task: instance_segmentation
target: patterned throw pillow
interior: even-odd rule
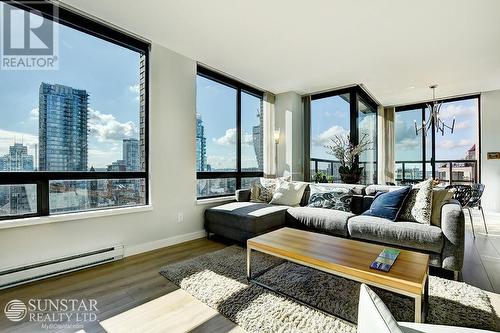
[[[267,178],[260,178],[259,181],[254,183],[251,188],[251,202],[268,203],[271,201],[277,185],[277,179],[271,178],[273,179]]]
[[[404,203],[398,217],[399,220],[415,222],[426,224],[431,224],[432,208],[433,186],[433,179],[429,179],[413,186]]]
[[[310,187],[310,195],[307,207],[324,208],[331,209],[349,212],[351,211],[351,204],[353,193],[351,189],[345,188],[331,188],[327,189],[323,187],[311,184]]]

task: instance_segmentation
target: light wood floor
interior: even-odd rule
[[[59,298],[96,299],[99,311],[97,323],[85,325],[82,329],[67,328],[53,331],[62,332],[141,332],[242,332],[239,327],[199,301],[195,299],[158,274],[160,266],[194,257],[224,248],[228,244],[212,240],[200,239],[178,245],[127,258],[120,261],[11,289],[0,291],[0,310],[2,310],[7,302],[13,299],[26,301],[31,298]],[[465,260],[461,278],[467,283],[478,287],[489,292],[497,312],[500,313],[500,218],[487,218],[490,234],[486,236],[479,218],[475,218],[476,239],[472,238],[470,227],[467,220],[466,251]],[[0,311],[0,332],[48,332],[41,329],[40,324],[25,323],[16,324],[6,319]]]

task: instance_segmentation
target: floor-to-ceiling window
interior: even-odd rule
[[[197,198],[205,198],[230,195],[234,193],[236,189],[250,187],[251,183],[263,174],[263,93],[242,83],[199,66],[197,78],[196,123]]]
[[[330,182],[340,182],[341,178],[338,170],[340,163],[329,151],[327,147],[336,136],[345,138],[349,136],[352,142],[358,142],[363,139],[370,142],[369,149],[359,156],[359,164],[363,169],[361,182],[365,184],[376,183],[377,171],[377,105],[358,85],[347,89],[312,95],[310,105],[310,111],[306,115],[306,119],[310,124],[309,128],[310,134],[306,139],[306,143],[309,147],[309,156],[306,156],[306,177],[313,179],[318,172],[326,174]]]
[[[421,104],[397,107],[395,118],[395,178],[398,183],[411,183],[420,181],[427,178],[432,177],[445,184],[466,184],[479,181],[478,159],[479,155],[479,96],[473,96],[454,99],[444,100],[440,113],[440,118],[450,126],[455,118],[455,124],[453,133],[446,129],[444,134],[435,130],[434,126],[424,135],[422,131],[416,132],[415,123],[419,125],[428,120],[430,112],[426,104]]]
[[[148,204],[148,75],[149,43],[143,41],[50,2],[42,1],[23,1],[19,2],[0,2],[2,17],[6,23],[3,32],[15,46],[11,52],[2,54],[0,82],[0,220],[143,205]],[[25,38],[33,23],[36,28],[29,40]]]

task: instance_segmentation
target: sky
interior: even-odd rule
[[[14,71],[0,70],[0,155],[7,154],[10,144],[23,141],[28,147],[28,153],[34,155],[34,144],[38,142],[38,103],[39,89],[41,82],[66,85],[78,89],[85,89],[89,95],[89,125],[90,133],[88,137],[89,150],[88,157],[88,167],[103,168],[115,160],[122,159],[122,139],[129,138],[139,139],[139,53],[59,24],[59,70],[34,70]]]
[[[227,169],[236,170],[236,139],[237,135],[236,128],[236,97],[237,93],[236,89],[224,85],[201,76],[197,76],[197,101],[196,112],[201,115],[204,127],[207,146],[207,162],[211,165],[212,170],[221,169]],[[242,123],[242,168],[255,168],[258,166],[253,144],[253,136],[252,134],[253,126],[259,125],[258,111],[262,108],[260,99],[256,97],[243,92],[241,100],[242,114],[241,125]]]
[[[453,135],[446,131],[444,136],[436,135],[436,156],[437,160],[463,159],[468,149],[478,142],[478,108],[477,99],[444,103],[439,115],[450,126],[455,116],[456,120],[455,127]],[[326,98],[313,100],[311,104],[311,157],[323,159],[335,159],[327,153],[325,147],[335,135],[347,135],[349,131],[349,103],[338,95]],[[396,137],[395,141],[396,147],[396,160],[421,160],[422,148],[421,143],[422,137],[415,134],[414,120],[421,124],[421,109],[417,111],[413,110],[396,113]],[[372,129],[374,118],[366,117],[360,122],[362,128]],[[430,159],[430,135],[427,143],[428,159]]]
[[[449,130],[445,130],[445,135],[436,134],[436,159],[441,160],[464,159],[468,149],[478,142],[478,104],[477,99],[466,100],[444,103],[440,112],[440,117],[446,124],[451,125],[454,117],[456,118],[455,127],[452,135]],[[415,132],[415,119],[420,126],[422,120],[421,109],[417,110],[413,110],[397,112],[395,120],[396,146],[395,159],[407,161],[422,159],[422,141],[421,133],[418,137]],[[429,132],[426,145],[427,159],[430,159],[431,136]]]
[[[337,135],[346,137],[350,131],[350,107],[348,94],[313,100],[311,103],[311,157],[322,159],[335,160],[334,156],[329,154],[325,145],[329,145],[332,139]],[[370,113],[366,114],[360,111],[359,122],[360,133],[366,133],[374,144],[375,140],[374,135],[377,134],[373,131],[376,121],[375,113]],[[362,154],[365,160],[375,154],[375,150]]]

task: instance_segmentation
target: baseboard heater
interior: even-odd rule
[[[63,274],[102,264],[121,259],[124,254],[124,246],[120,244],[104,248],[87,251],[86,252],[27,265],[7,269],[0,272],[0,289],[4,289],[34,281]]]

